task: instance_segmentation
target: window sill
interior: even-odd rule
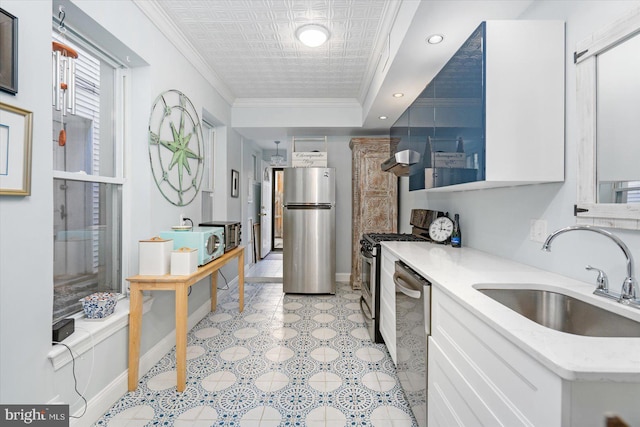
[[[75,319],[75,328],[74,333],[62,341],[72,350],[75,358],[93,349],[99,343],[103,341],[127,326],[129,321],[129,298],[124,298],[119,301],[113,314],[104,319],[98,320],[90,320],[83,317]],[[48,357],[56,371],[72,361],[71,354],[65,346],[61,345],[54,345],[48,354]],[[153,298],[149,296],[144,298],[143,307],[143,314],[149,311],[153,303]]]

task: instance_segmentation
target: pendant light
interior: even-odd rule
[[[271,156],[271,165],[274,166],[280,166],[284,165],[285,161],[283,156],[279,155],[278,147],[280,143],[280,141],[273,141],[276,145],[276,154]]]

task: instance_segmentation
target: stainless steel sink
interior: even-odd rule
[[[513,288],[506,289],[484,288],[479,288],[478,291],[531,320],[541,325],[555,330],[572,334],[595,337],[640,337],[640,322],[622,316],[564,294],[545,290]]]

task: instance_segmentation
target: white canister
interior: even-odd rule
[[[171,252],[171,275],[188,275],[196,272],[198,265],[198,258],[197,249],[193,249],[187,247],[183,247]]]
[[[150,239],[139,241],[139,275],[163,275],[168,274],[170,270],[171,254],[173,247],[173,240],[169,239],[163,239],[159,237],[154,237]]]

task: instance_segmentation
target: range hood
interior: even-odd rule
[[[381,170],[393,173],[398,176],[408,176],[409,174],[410,165],[417,164],[420,160],[420,153],[407,149],[398,152],[381,164]]]

